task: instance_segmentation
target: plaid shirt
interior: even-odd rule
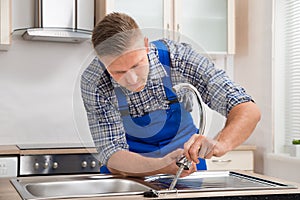
[[[95,58],[83,73],[81,79],[81,91],[84,104],[87,114],[90,130],[96,147],[98,151],[100,162],[106,164],[111,155],[117,151],[129,149],[126,138],[121,116],[118,110],[118,101],[114,92],[114,87],[120,87],[126,94],[130,114],[134,117],[141,116],[148,112],[160,109],[168,109],[168,105],[161,78],[167,75],[158,57],[158,52],[155,46],[150,43],[150,50],[148,54],[149,66],[149,74],[146,86],[142,91],[134,93],[127,90],[116,83],[100,64],[98,58]],[[209,107],[226,116],[235,105],[252,100],[250,96],[246,94],[244,89],[230,80],[223,70],[216,69],[213,64],[208,58],[204,57],[191,48],[191,46],[183,43],[177,43],[171,40],[163,39],[169,48],[171,63],[171,79],[173,85],[184,82],[189,83],[196,87],[201,95],[202,99]]]

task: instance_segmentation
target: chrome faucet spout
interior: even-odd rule
[[[186,83],[181,83],[174,86],[173,85],[173,90],[177,93],[178,93],[182,90],[186,89],[187,90],[194,92],[196,95],[199,107],[199,114],[201,114],[203,115],[198,117],[200,117],[198,129],[198,134],[199,134],[203,135],[204,133],[206,122],[206,115],[202,99],[198,91],[193,85]],[[188,160],[185,156],[182,156],[176,163],[179,168],[171,184],[170,185],[169,190],[173,190],[183,170],[189,170],[191,165],[192,165],[192,162]]]
[[[181,92],[180,91],[184,90],[188,90],[195,93],[197,98],[197,100],[199,107],[199,114],[203,116],[199,116],[200,118],[198,128],[198,134],[199,134],[203,135],[205,130],[206,120],[206,114],[205,107],[202,105],[204,104],[202,100],[201,96],[197,89],[192,85],[188,83],[180,83],[174,86],[173,85],[173,89],[177,94]]]

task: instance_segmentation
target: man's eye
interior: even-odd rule
[[[114,74],[125,74],[127,72],[123,71],[116,71],[118,72],[114,72]]]

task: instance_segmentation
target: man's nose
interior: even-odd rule
[[[138,78],[138,77],[134,70],[129,70],[126,74],[126,80],[128,84],[135,84],[137,82]]]

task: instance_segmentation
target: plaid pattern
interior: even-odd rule
[[[121,116],[118,110],[118,103],[114,91],[114,87],[120,87],[126,93],[130,114],[134,117],[142,116],[146,113],[159,109],[168,109],[168,105],[161,78],[167,75],[162,65],[159,61],[157,49],[154,45],[150,44],[150,51],[148,54],[149,63],[150,67],[148,81],[146,86],[142,91],[134,93],[118,85],[109,75],[100,64],[98,58],[95,58],[83,73],[81,79],[81,92],[88,119],[90,129],[94,142],[99,154],[100,163],[106,164],[111,155],[118,150],[129,150],[126,138]],[[244,89],[230,80],[223,70],[216,69],[211,61],[194,50],[187,44],[174,42],[170,40],[164,39],[170,51],[171,67],[171,78],[173,85],[185,82],[194,85],[198,90],[204,102],[211,108],[225,116],[228,114],[232,107],[243,102],[247,102],[253,100],[250,96],[246,94]]]

